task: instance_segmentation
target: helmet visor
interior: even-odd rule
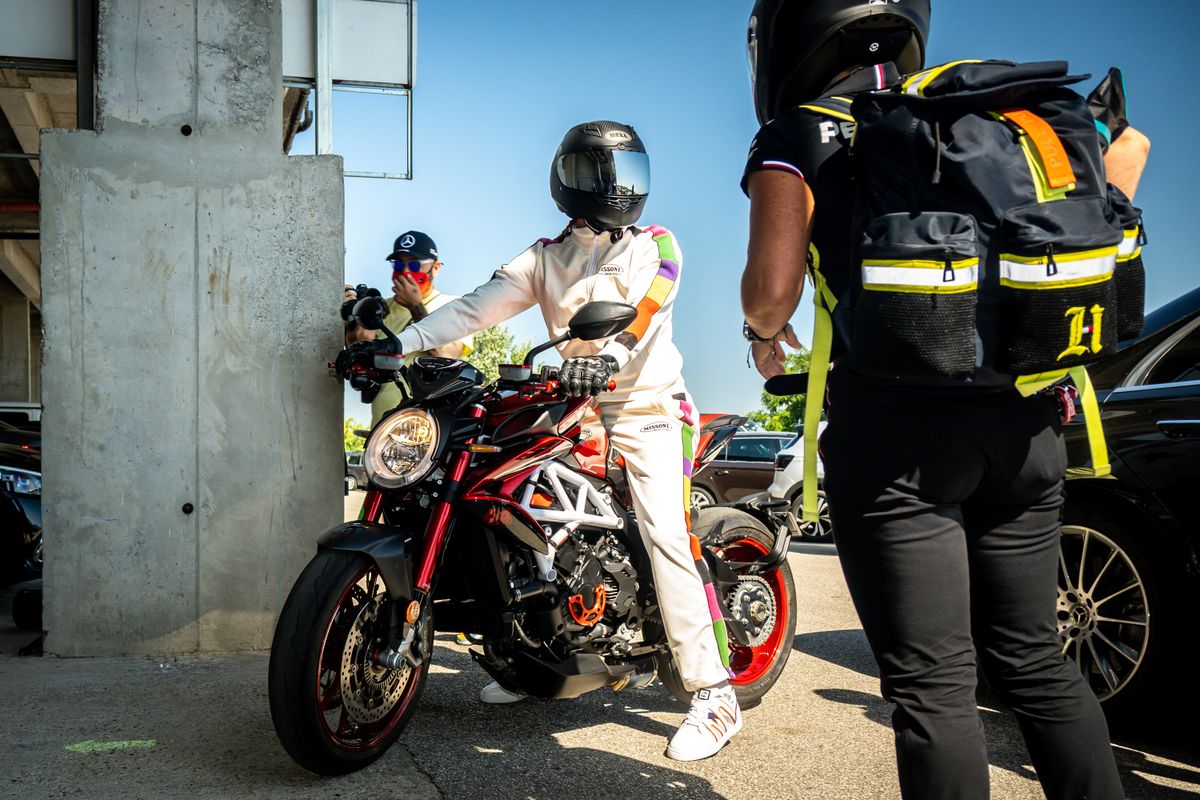
[[[639,151],[599,149],[565,154],[557,158],[556,167],[559,180],[566,187],[595,194],[619,196],[642,196],[650,194],[650,170],[648,154]]]

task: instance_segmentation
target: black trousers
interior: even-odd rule
[[[1055,402],[1047,396],[1019,397],[1015,391],[980,396],[937,398],[879,389],[842,367],[833,369],[829,383],[829,424],[820,441],[826,468],[825,488],[843,572],[880,671],[883,697],[896,704],[893,716],[900,784],[904,799],[987,798],[990,791],[985,737],[975,701],[977,651],[991,687],[1015,713],[1045,793],[1052,800],[1123,798],[1103,712],[1078,669],[1063,657],[1055,620],[1059,520],[1066,457]]]

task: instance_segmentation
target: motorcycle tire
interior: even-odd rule
[[[22,589],[15,594],[12,601],[11,612],[13,623],[17,628],[26,631],[42,631],[42,613],[43,597],[41,589]]]
[[[794,579],[786,560],[781,566],[762,577],[770,588],[774,602],[775,624],[765,641],[759,647],[743,648],[730,639],[730,665],[734,673],[730,680],[735,689],[739,704],[743,709],[757,706],[781,676],[792,648],[796,625],[796,595]],[[694,530],[707,547],[716,546],[719,557],[729,561],[751,561],[756,555],[769,553],[775,541],[775,535],[753,516],[737,509],[717,506],[701,510]],[[671,694],[684,703],[691,703],[692,693],[686,689],[670,654],[664,652],[657,660],[659,678]],[[706,541],[704,532],[713,529],[723,520],[726,524],[717,541]]]
[[[427,676],[432,645],[432,627],[427,617],[419,624],[419,646],[424,658],[419,666],[391,670],[375,665],[370,659],[376,640],[385,635],[390,618],[390,597],[374,562],[363,554],[338,551],[322,551],[309,563],[290,592],[276,627],[269,664],[269,702],[275,729],[285,750],[303,768],[321,775],[342,775],[361,769],[381,757],[399,736],[414,712]]]

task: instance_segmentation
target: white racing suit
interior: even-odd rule
[[[678,286],[681,258],[674,236],[663,227],[629,228],[615,243],[608,233],[596,234],[587,228],[577,228],[556,239],[541,239],[495,273],[491,280],[404,330],[399,336],[402,352],[426,351],[505,320],[538,304],[552,338],[565,333],[571,316],[586,302],[597,300],[624,302],[637,307],[637,319],[612,339],[588,342],[572,340],[558,346],[563,358],[607,354],[617,359],[616,389],[598,398],[601,417],[613,444],[623,456],[641,535],[650,555],[656,589],[669,646],[686,689],[693,692],[729,679],[725,628],[697,539],[690,532],[690,481],[694,444],[698,434],[698,414],[681,378],[682,358],[672,341],[671,313]]]

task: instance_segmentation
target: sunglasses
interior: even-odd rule
[[[403,271],[420,272],[422,269],[422,261],[417,259],[410,260],[396,260],[390,262],[394,271]]]

